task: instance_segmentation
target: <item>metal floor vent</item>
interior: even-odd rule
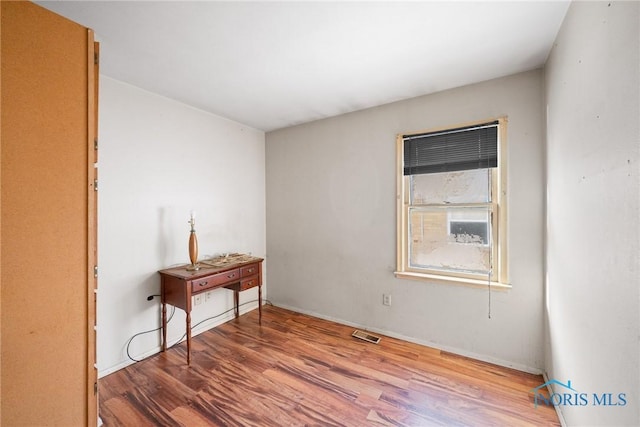
[[[367,333],[359,330],[355,330],[352,334],[352,336],[362,340],[377,344],[380,342],[381,338]]]

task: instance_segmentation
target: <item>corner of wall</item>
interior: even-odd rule
[[[637,256],[640,245],[640,113],[640,2],[572,2],[545,66],[546,143],[545,274],[544,323],[545,369],[548,376],[561,382],[571,381],[584,399],[579,405],[560,402],[557,408],[569,425],[638,425],[640,421],[640,346],[637,338],[640,334],[640,261]]]

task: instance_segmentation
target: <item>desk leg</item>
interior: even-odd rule
[[[258,301],[259,307],[258,305],[259,313],[259,322],[261,325],[262,309],[262,286],[260,283],[258,286]]]
[[[161,346],[162,352],[166,352],[167,342],[167,337],[166,339],[167,331],[166,333],[167,327],[167,316],[166,303],[163,302],[161,305],[162,305],[162,348]]]
[[[237,319],[239,316],[239,292],[238,290],[234,290],[234,310],[235,318]]]
[[[190,354],[191,344],[191,316],[190,311],[186,311],[186,323],[187,345],[187,364],[190,365],[191,358]]]

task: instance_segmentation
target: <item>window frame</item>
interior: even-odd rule
[[[398,134],[396,138],[397,188],[397,266],[394,274],[398,278],[467,285],[477,287],[494,287],[498,289],[509,289],[508,278],[507,215],[507,116],[500,117],[414,132]],[[443,132],[456,129],[476,126],[493,121],[498,121],[498,167],[490,169],[491,173],[491,201],[487,203],[461,203],[456,206],[489,206],[492,213],[490,230],[492,242],[492,253],[493,267],[491,277],[487,274],[477,274],[461,272],[450,272],[433,269],[410,267],[409,262],[410,249],[409,228],[409,212],[411,208],[428,205],[410,205],[410,175],[404,176],[404,137],[434,132]]]

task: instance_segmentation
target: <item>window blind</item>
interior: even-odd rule
[[[404,175],[413,175],[497,167],[498,161],[498,121],[479,125],[414,135],[403,135],[404,153]]]

